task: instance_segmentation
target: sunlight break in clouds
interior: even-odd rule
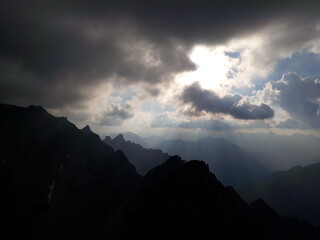
[[[192,61],[196,64],[197,68],[195,71],[190,72],[186,72],[182,74],[178,75],[176,79],[177,83],[184,85],[189,85],[197,80],[202,88],[215,91],[219,94],[223,94],[225,81],[227,80],[227,75],[230,70],[233,66],[237,64],[238,60],[234,58],[228,56],[225,52],[225,47],[218,47],[212,48],[205,46],[196,46],[192,51],[189,56]]]
[[[263,68],[260,67],[262,60],[267,57],[268,52],[262,51],[269,40],[266,34],[261,33],[233,39],[222,45],[198,45],[194,46],[189,56],[191,60],[196,64],[197,68],[195,71],[186,72],[177,75],[176,82],[184,86],[189,85],[195,82],[199,82],[201,87],[207,90],[215,91],[215,93],[221,96],[225,95],[233,86],[238,87],[252,87],[252,82],[255,77],[265,77],[269,74],[277,59]],[[261,56],[257,56],[257,52],[260,52]]]

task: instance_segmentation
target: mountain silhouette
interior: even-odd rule
[[[265,204],[262,200],[257,200],[248,206],[231,187],[225,187],[216,179],[215,175],[209,172],[209,167],[204,162],[195,160],[184,162],[177,156],[173,156],[164,164],[152,170],[144,177],[142,186],[131,206],[127,223],[120,233],[117,239],[189,239],[317,239],[319,232],[311,225],[293,218],[283,217]]]
[[[126,141],[130,141],[130,142],[138,144],[142,146],[143,148],[148,149],[150,148],[149,144],[141,137],[138,135],[134,133],[130,132],[124,132],[126,133],[122,133],[114,134],[110,135],[111,138],[114,138],[120,135],[121,134]]]
[[[106,221],[130,196],[140,179],[134,168],[121,151],[115,152],[112,148],[103,143],[96,134],[85,134],[64,118],[56,118],[49,114],[41,107],[32,106],[25,108],[0,104],[0,142],[1,146],[0,153],[2,161],[0,168],[0,186],[1,196],[0,201],[2,230],[13,239],[17,238],[62,239],[88,239],[96,230],[94,226]]]
[[[320,225],[320,210],[319,206],[320,200],[320,163],[318,163],[302,167],[300,166],[296,166],[286,171],[281,171],[273,173],[252,189],[245,194],[244,195],[248,201],[258,198],[264,199],[268,204],[281,213],[290,216],[297,216],[302,219],[310,221],[316,225]]]
[[[212,239],[216,238],[249,239],[319,239],[319,229],[296,218],[282,217],[261,200],[255,201],[251,206],[242,200],[232,187],[224,187],[210,171],[208,165],[201,161],[195,160],[184,162],[177,156],[170,157],[165,163],[149,171],[143,178],[138,175],[135,168],[121,151],[115,151],[94,134],[86,134],[63,117],[59,118],[52,116],[41,107],[30,106],[25,108],[10,105],[0,104],[0,155],[1,159],[0,172],[0,200],[1,238],[6,239],[78,239],[83,240],[114,239]],[[124,141],[123,137],[119,136],[116,141]]]
[[[81,129],[82,131],[83,132],[88,134],[93,133],[94,133],[91,129],[89,125],[86,125],[85,127]]]
[[[155,167],[165,162],[169,157],[169,155],[157,149],[144,149],[141,145],[134,143],[130,141],[126,141],[123,135],[119,133],[119,135],[112,139],[107,136],[104,140],[105,143],[112,147],[116,150],[121,150],[127,157],[130,162],[135,166],[138,173],[144,175],[150,170]]]
[[[206,137],[208,138],[203,138],[196,141],[187,141],[179,139],[166,141],[159,145],[159,148],[171,155],[178,155],[186,160],[199,159],[204,161],[209,164],[210,170],[214,172],[219,179],[223,184],[232,186],[239,190],[250,187],[269,173],[268,169],[262,164],[261,160],[262,156],[255,152],[251,151],[247,151],[241,148],[224,138],[216,138]]]

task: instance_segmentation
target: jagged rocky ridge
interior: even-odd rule
[[[1,196],[0,201],[2,228],[1,234],[5,238],[58,239],[159,239],[190,238],[203,239],[225,238],[244,239],[319,239],[319,230],[307,223],[291,218],[282,217],[260,200],[248,206],[231,187],[224,187],[209,170],[205,163],[198,161],[183,162],[179,157],[172,157],[164,164],[152,170],[142,179],[121,151],[115,151],[104,143],[95,134],[85,134],[64,118],[56,118],[49,114],[41,107],[32,106],[25,108],[1,104],[0,109],[1,116],[0,121],[0,156],[2,160],[0,168],[0,186]]]
[[[105,137],[104,142],[116,150],[121,150],[127,157],[129,161],[135,166],[138,173],[144,175],[150,170],[159,165],[165,162],[169,157],[169,155],[165,153],[158,149],[147,149],[138,144],[125,140],[122,134],[120,134],[113,139],[108,136]]]
[[[2,163],[0,167],[0,186],[1,192],[0,205],[2,228],[7,234],[12,235],[12,239],[22,237],[45,239],[89,239],[98,233],[96,226],[105,225],[110,227],[102,228],[106,237],[112,236],[114,225],[118,224],[113,216],[130,196],[141,179],[136,172],[134,166],[129,163],[123,153],[119,151],[115,152],[112,148],[103,143],[98,136],[91,134],[85,134],[64,118],[57,118],[49,114],[41,107],[32,106],[25,108],[6,105],[1,104],[0,109],[0,156]]]
[[[126,132],[122,133],[118,133],[112,134],[110,136],[112,139],[116,137],[121,134],[125,140],[126,141],[130,141],[130,142],[138,144],[142,146],[143,148],[148,149],[150,148],[149,144],[143,138],[136,134],[131,132]],[[155,147],[150,147],[153,148]]]
[[[209,167],[204,162],[195,160],[184,163],[178,156],[174,156],[162,165],[150,171],[145,177],[141,188],[133,205],[126,227],[121,231],[119,239],[137,238],[142,239],[217,239],[316,239],[320,233],[310,224],[291,218],[283,217],[268,206],[260,199],[249,205],[242,200],[232,187],[225,187],[216,179],[215,175],[209,172]]]

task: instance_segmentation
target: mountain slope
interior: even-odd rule
[[[270,208],[261,200],[257,201],[250,205],[246,204],[231,187],[224,187],[209,170],[208,166],[204,162],[198,161],[183,162],[179,157],[175,156],[162,165],[152,170],[145,176],[141,190],[133,203],[126,226],[122,230],[117,239],[189,239],[299,239],[317,239],[319,232],[311,225],[295,219],[283,217]]]
[[[320,163],[317,163],[303,167],[299,166],[294,167],[286,171],[281,171],[274,173],[269,176],[257,186],[250,191],[244,194],[249,201],[258,198],[262,198],[271,206],[281,213],[290,216],[297,216],[302,219],[307,220],[317,225],[320,225],[320,210],[319,206],[320,200]]]
[[[196,141],[174,140],[169,140],[161,144],[159,148],[171,155],[178,155],[187,160],[199,159],[204,161],[209,164],[210,169],[214,172],[222,183],[226,185],[230,185],[236,188],[237,190],[245,188],[252,185],[267,174],[268,170],[261,163],[261,156],[257,157],[256,153],[243,150],[236,145],[223,138],[203,138]]]
[[[157,149],[146,149],[140,145],[129,141],[125,141],[124,136],[121,134],[113,139],[107,136],[104,140],[105,143],[112,147],[116,150],[121,150],[127,156],[129,161],[136,167],[137,172],[141,174],[141,175],[145,175],[148,171],[157,166],[165,162],[169,157],[169,155]]]
[[[130,196],[140,178],[133,167],[121,152],[116,152],[110,147],[106,145],[95,134],[85,134],[64,118],[56,118],[49,114],[41,107],[32,106],[25,108],[1,104],[0,109],[1,116],[0,121],[0,158],[2,162],[0,166],[0,184],[1,198],[0,203],[2,223],[6,223],[2,227],[15,238],[20,236],[33,238],[37,236],[41,239],[84,239],[94,231],[92,227],[109,216],[113,215],[115,210]],[[116,226],[110,225],[111,230]]]

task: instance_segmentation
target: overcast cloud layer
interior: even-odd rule
[[[267,1],[200,1],[165,1],[130,0],[104,1],[17,1],[5,0],[0,2],[0,102],[25,105],[34,104],[57,110],[66,109],[70,112],[75,109],[87,111],[85,102],[96,97],[103,84],[130,86],[138,85],[145,95],[137,94],[136,99],[115,103],[104,102],[104,109],[95,119],[95,123],[109,126],[118,125],[141,116],[136,112],[141,101],[150,98],[164,95],[177,74],[187,71],[193,71],[198,67],[190,60],[189,55],[193,47],[200,44],[214,46],[228,43],[236,39],[255,34],[251,47],[236,49],[240,55],[238,63],[232,70],[234,75],[239,81],[232,84],[241,86],[241,82],[251,81],[255,77],[267,77],[279,59],[289,57],[295,51],[305,49],[316,54],[320,54],[319,38],[320,26],[319,22],[320,10],[319,2],[315,0]],[[202,123],[201,114],[223,115],[245,120],[271,119],[277,115],[274,105],[287,111],[289,118],[278,124],[278,127],[295,128],[293,126],[319,128],[319,81],[314,79],[302,80],[291,75],[284,75],[282,80],[271,83],[270,87],[264,86],[256,93],[266,96],[267,89],[272,89],[272,96],[278,94],[277,101],[261,98],[259,103],[251,102],[250,97],[234,93],[220,97],[213,91],[206,90],[195,84],[184,88],[181,98],[183,105],[189,106],[196,118],[194,123],[184,120],[177,124],[185,128],[193,128],[197,125],[205,129],[221,129],[229,127],[212,119]]]

